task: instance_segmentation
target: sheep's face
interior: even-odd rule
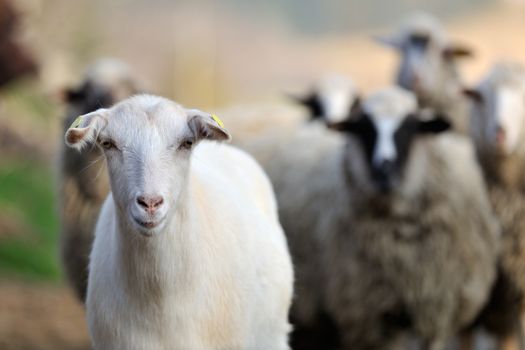
[[[187,184],[191,153],[198,141],[202,139],[228,140],[230,136],[209,114],[195,110],[187,110],[168,100],[157,97],[142,95],[124,101],[109,109],[102,109],[81,117],[66,133],[66,142],[76,148],[82,147],[86,142],[93,141],[98,144],[106,156],[114,201],[121,218],[125,218],[126,224],[135,231],[147,236],[160,232],[170,218],[170,214],[176,207]]]
[[[428,96],[432,90],[432,87],[437,85],[438,80],[441,73],[441,58],[439,52],[438,44],[433,39],[431,35],[414,33],[409,35],[399,48],[401,53],[400,64],[397,77],[397,82],[400,86],[413,91],[419,96]]]
[[[473,98],[473,108],[471,118],[471,123],[476,141],[479,144],[487,151],[498,156],[507,156],[512,154],[517,150],[524,132],[525,120],[525,86],[505,84],[499,85],[500,84],[488,85],[483,85],[477,90],[468,90],[467,94]]]
[[[307,108],[312,119],[322,119],[328,122],[335,122],[345,120],[350,114],[351,110],[358,98],[357,88],[351,80],[341,76],[328,76],[318,82],[311,93],[304,97],[295,98],[298,102]]]
[[[459,44],[449,42],[444,29],[437,19],[425,13],[418,13],[409,17],[401,26],[397,33],[391,36],[377,38],[380,43],[396,50],[400,55],[400,61],[396,79],[397,84],[409,90],[414,91],[421,102],[432,103],[449,94],[456,94],[458,78],[456,64],[457,58],[472,56],[471,50]]]
[[[435,116],[428,120],[421,120],[415,97],[411,94],[398,88],[392,88],[379,91],[366,99],[360,108],[356,109],[352,118],[344,122],[331,125],[332,128],[348,133],[350,140],[349,147],[355,147],[359,149],[357,153],[350,149],[348,155],[353,158],[348,160],[349,170],[357,180],[363,182],[362,188],[370,190],[381,195],[388,194],[400,187],[405,178],[404,174],[409,162],[413,142],[423,135],[437,134],[448,129],[450,125],[445,119]],[[358,173],[363,169],[367,169],[366,174]]]
[[[445,45],[438,40],[433,35],[426,33],[418,33],[416,32],[406,36],[398,48],[401,54],[399,67],[397,75],[397,83],[401,86],[409,90],[414,91],[421,101],[433,101],[435,94],[449,93],[446,89],[452,89],[454,86],[447,86],[449,80],[456,79],[457,74],[456,69],[456,58],[470,55],[470,50],[456,45],[449,44]],[[444,89],[443,91],[435,91],[438,89]]]
[[[109,59],[102,59],[97,61],[88,68],[86,72],[84,81],[78,86],[66,89],[64,93],[65,100],[68,104],[76,113],[72,113],[72,116],[89,113],[100,108],[105,108],[138,92],[137,84],[134,80],[128,66],[120,61]],[[74,121],[70,120],[68,126]]]

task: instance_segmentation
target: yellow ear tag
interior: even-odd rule
[[[216,115],[215,114],[211,114],[212,119],[222,128],[224,128],[224,124],[220,118]]]
[[[83,119],[83,116],[78,116],[71,125],[70,128],[78,128],[80,125]]]

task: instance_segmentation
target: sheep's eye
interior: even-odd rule
[[[105,140],[101,142],[101,145],[104,149],[108,150],[114,148],[115,148],[115,144],[110,140]]]
[[[181,147],[185,149],[189,149],[193,146],[194,142],[192,139],[187,139],[185,140],[181,143]]]

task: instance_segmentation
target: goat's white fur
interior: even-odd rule
[[[118,149],[106,150],[112,192],[103,206],[97,225],[91,258],[87,303],[87,316],[93,345],[97,349],[287,349],[287,335],[290,328],[287,317],[291,299],[293,279],[291,263],[283,233],[278,221],[275,201],[270,183],[262,170],[248,155],[229,146],[202,141],[191,150],[180,149],[181,144],[189,138],[199,138],[191,128],[192,118],[202,118],[204,133],[205,137],[217,132],[222,140],[228,136],[206,113],[187,110],[172,102],[158,97],[142,95],[127,100],[108,110],[100,110],[84,117],[79,128],[68,130],[67,141],[77,146],[88,140],[112,140]],[[135,203],[136,194],[156,194],[164,196],[165,202],[153,215],[146,216]],[[137,217],[157,223],[156,228],[146,229],[133,220]],[[71,132],[86,131],[84,139],[69,138]]]

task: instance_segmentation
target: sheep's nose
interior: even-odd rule
[[[499,125],[496,129],[495,137],[496,141],[497,144],[500,145],[504,144],[506,137],[506,133],[504,128],[500,126]]]
[[[143,196],[138,196],[136,200],[139,206],[143,208],[147,213],[152,214],[162,205],[164,201],[163,197],[159,196],[147,196],[141,195]]]
[[[393,172],[394,168],[394,161],[390,159],[386,159],[379,161],[375,168],[376,172],[385,176],[389,175]]]
[[[410,81],[410,85],[411,89],[412,90],[416,92],[420,92],[421,88],[421,79],[419,75],[420,74],[414,73],[411,77]]]
[[[395,169],[394,165],[394,161],[387,159],[383,160],[373,168],[373,178],[375,182],[377,187],[379,188],[381,192],[389,192],[391,188],[392,184],[392,177]]]

